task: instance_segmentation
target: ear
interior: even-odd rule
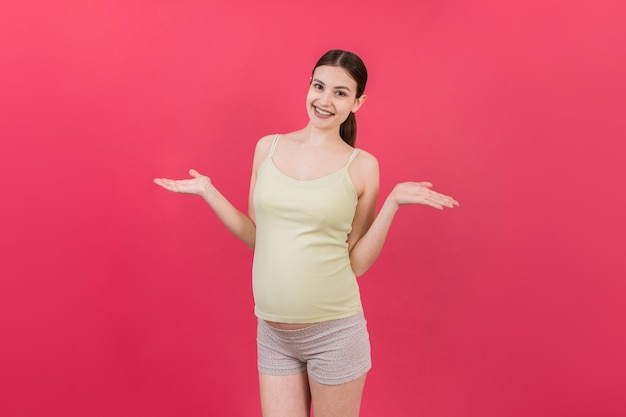
[[[356,111],[360,108],[367,98],[367,96],[365,95],[361,95],[361,97],[357,98],[351,110],[352,113],[356,113]]]

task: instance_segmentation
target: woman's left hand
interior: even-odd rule
[[[429,206],[441,210],[445,207],[452,208],[460,204],[451,197],[437,192],[431,189],[433,183],[427,182],[405,182],[397,184],[389,195],[388,200],[398,206],[409,204],[419,204]]]

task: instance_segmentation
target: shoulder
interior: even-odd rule
[[[263,137],[258,140],[255,147],[254,156],[254,164],[257,165],[266,158],[269,154],[271,147],[273,141],[276,136],[275,134],[269,135]]]
[[[350,166],[349,172],[358,194],[360,196],[366,193],[377,193],[379,185],[379,166],[378,161],[374,155],[364,150],[360,149],[356,157]]]
[[[257,141],[255,149],[255,153],[262,152],[268,153],[271,147],[271,145],[273,141],[276,136],[276,134],[271,134],[273,135],[267,135],[262,137]]]
[[[378,175],[379,170],[379,166],[378,161],[375,156],[368,152],[362,149],[360,149],[357,155],[352,164],[356,171]]]
[[[271,149],[272,144],[277,136],[280,136],[280,143],[283,144],[293,143],[294,139],[297,139],[301,133],[301,131],[297,131],[295,132],[275,134],[272,134],[261,137],[257,142],[255,150],[255,159],[264,160],[268,156]]]

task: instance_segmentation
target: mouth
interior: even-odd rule
[[[328,117],[334,115],[333,113],[323,110],[316,106],[313,106],[315,113],[323,117]]]

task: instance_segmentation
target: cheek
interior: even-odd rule
[[[307,102],[309,102],[313,101],[316,95],[314,90],[310,88],[307,92],[306,99]]]
[[[351,106],[351,111],[355,111],[359,109],[361,104],[358,99],[355,99]]]

